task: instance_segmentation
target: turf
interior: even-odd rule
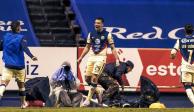
[[[158,109],[150,109],[142,108],[144,109],[134,108],[26,108],[28,109],[13,108],[1,107],[0,110],[0,112],[194,112],[194,110],[191,108],[180,108]]]

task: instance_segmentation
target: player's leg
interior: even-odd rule
[[[194,73],[192,73],[192,85],[191,86],[194,93]]]
[[[93,73],[92,78],[92,84],[95,86],[93,86],[97,95],[98,103],[101,104],[102,104],[102,94],[103,92],[101,88],[97,87],[98,81],[98,79],[101,74],[103,70],[105,65],[104,61],[97,61],[94,65],[94,67],[92,73]]]
[[[87,80],[85,80],[88,84],[90,88],[89,87],[88,95],[86,100],[90,101],[95,91],[93,83],[91,82],[92,76],[85,76],[85,79]]]
[[[189,99],[192,103],[194,106],[194,95],[193,90],[191,86],[191,83],[184,83],[185,90],[187,95]]]
[[[2,97],[7,85],[8,85],[13,75],[13,73],[12,69],[10,69],[3,67],[1,80],[0,91],[0,99]]]
[[[23,70],[15,70],[14,72],[16,75],[16,79],[18,86],[19,90],[19,94],[21,103],[21,108],[26,108],[28,106],[26,100],[25,99],[26,97],[24,84],[26,75],[25,74],[25,69],[21,69]]]
[[[90,101],[94,93],[94,90],[91,84],[92,72],[94,66],[94,62],[92,61],[90,61],[90,58],[87,63],[86,73],[85,76],[85,80],[88,84],[90,88],[89,89],[88,94],[86,99],[83,103],[82,105],[81,103],[81,107],[88,106],[90,103]]]
[[[189,99],[192,103],[194,106],[194,95],[192,87],[192,82],[193,78],[192,80],[193,76],[192,78],[192,73],[188,72],[182,72],[181,75],[181,80],[183,84],[187,95]]]

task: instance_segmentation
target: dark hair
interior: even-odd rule
[[[184,26],[185,32],[187,35],[192,35],[193,31],[193,25],[191,24],[187,24]]]
[[[102,23],[104,23],[104,18],[100,17],[97,17],[96,20],[101,20]]]
[[[131,68],[132,70],[134,67],[134,66],[133,62],[128,60],[128,61],[125,62],[127,66]]]
[[[18,21],[12,21],[11,26],[11,28],[12,32],[16,33],[17,32],[17,28],[20,26],[20,22]]]

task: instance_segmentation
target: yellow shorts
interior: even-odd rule
[[[25,82],[25,77],[26,77],[25,73],[25,69],[20,70],[5,68],[7,67],[3,67],[2,76],[2,80],[6,81],[11,80],[12,77],[15,77],[18,82]]]
[[[188,72],[181,72],[181,82],[187,82],[194,83],[194,73]]]
[[[86,76],[92,76],[93,74],[97,75],[97,76],[101,74],[104,68],[106,61],[106,56],[92,56],[90,57],[89,58],[87,63],[86,72]]]

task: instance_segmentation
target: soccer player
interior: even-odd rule
[[[193,104],[194,106],[194,95],[192,87],[194,86],[194,55],[193,53],[194,49],[194,37],[192,36],[193,30],[193,26],[190,24],[186,24],[184,28],[185,32],[185,37],[181,39],[177,40],[177,41],[174,47],[171,51],[171,56],[170,54],[171,59],[173,59],[175,58],[178,51],[179,49],[182,56],[181,71],[181,81],[185,87],[186,93],[188,97]]]
[[[6,33],[4,36],[2,41],[1,42],[1,48],[3,51],[3,55],[2,60],[3,58],[4,66],[2,72],[1,82],[0,89],[0,97],[2,97],[6,87],[9,83],[12,77],[15,76],[19,89],[19,94],[21,97],[21,108],[26,108],[27,105],[25,99],[25,90],[24,86],[25,78],[25,65],[24,52],[34,61],[38,60],[37,59],[36,57],[32,55],[29,49],[28,49],[26,40],[24,39],[24,35],[19,34],[21,29],[20,22],[18,21],[13,21],[11,24],[11,28],[12,32],[10,33]]]
[[[111,33],[106,32],[103,28],[104,19],[100,17],[98,18],[96,18],[94,23],[95,31],[89,33],[87,39],[87,43],[80,57],[79,56],[78,62],[82,62],[81,61],[88,52],[90,51],[89,56],[87,63],[86,73],[85,76],[85,80],[90,86],[89,92],[87,98],[84,102],[82,106],[86,106],[90,104],[91,97],[93,96],[94,92],[96,92],[98,97],[99,93],[100,95],[100,91],[97,87],[97,79],[98,77],[101,73],[106,62],[107,54],[107,48],[108,44],[110,45],[112,52],[116,59],[117,65],[119,65],[119,58],[116,52],[116,51],[113,39]],[[91,47],[91,51],[90,49]]]

